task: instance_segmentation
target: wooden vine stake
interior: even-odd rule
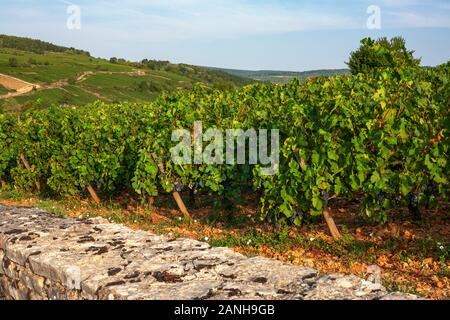
[[[152,209],[154,208],[154,197],[152,196],[148,196],[147,199],[147,203],[149,208]]]
[[[173,194],[172,194],[180,210],[187,219],[190,220],[191,218],[189,213],[183,201],[179,192],[173,192]]]
[[[326,208],[323,213],[324,217],[332,236],[335,241],[339,240],[341,237],[341,235],[332,217],[331,212],[331,208]]]
[[[32,170],[32,169],[25,156],[22,152],[20,155],[20,158],[23,164],[27,170],[31,172]],[[35,185],[38,191],[40,191],[41,187],[41,185],[39,181],[35,181]]]
[[[324,217],[331,234],[334,240],[337,241],[341,238],[341,235],[335,223],[331,213],[331,208],[326,208],[323,212]],[[304,171],[307,165],[304,159],[299,157],[298,152],[299,154],[299,150],[295,150],[297,151],[294,153],[297,158],[298,163],[301,169]]]
[[[186,218],[190,221],[191,219],[191,217],[183,201],[179,192],[174,191],[172,194],[180,210]],[[164,165],[160,162],[158,160],[156,153],[152,153],[151,155],[153,159],[157,164],[160,172],[161,174],[165,174],[165,170]]]
[[[0,179],[0,184],[1,188],[5,188],[7,184],[6,183],[3,179]]]
[[[92,198],[92,199],[96,204],[100,204],[101,201],[96,192],[94,188],[89,184],[88,183],[87,189]]]

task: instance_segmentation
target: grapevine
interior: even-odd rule
[[[321,77],[284,85],[256,84],[225,92],[198,85],[191,90],[162,94],[153,104],[131,103],[109,104],[99,102],[82,107],[53,107],[31,110],[21,114],[0,114],[0,179],[20,189],[30,190],[38,180],[55,194],[70,196],[80,194],[91,184],[103,195],[125,190],[146,197],[168,192],[192,191],[193,195],[199,193],[228,197],[252,189],[260,195],[260,218],[299,224],[309,215],[321,215],[335,199],[358,200],[362,213],[380,221],[386,221],[389,209],[399,206],[409,207],[414,214],[419,215],[419,206],[436,204],[436,198],[449,199],[449,91],[450,62],[432,69],[409,67],[398,70],[387,69],[368,75]],[[171,161],[172,131],[182,128],[193,128],[194,121],[202,120],[204,128],[231,129],[280,129],[280,173],[270,176],[261,175],[260,165],[238,165],[176,164]],[[22,153],[30,163],[30,171],[19,161]],[[160,163],[165,168],[164,173],[157,169]],[[151,156],[155,153],[159,163]]]

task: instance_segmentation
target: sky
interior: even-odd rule
[[[406,39],[408,47],[416,51],[416,57],[422,57],[422,65],[437,65],[450,60],[450,0],[239,0],[72,0],[0,0],[0,34],[23,36],[39,39],[57,44],[86,50],[95,56],[107,58],[114,56],[139,61],[145,58],[207,66],[253,70],[284,70],[297,71],[344,68],[351,51],[356,50],[363,37],[402,36]]]

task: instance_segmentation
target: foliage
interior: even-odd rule
[[[415,51],[409,51],[406,47],[406,43],[404,39],[400,37],[395,37],[389,40],[384,37],[375,41],[369,38],[362,39],[360,48],[356,51],[352,52],[348,63],[347,63],[353,75],[357,75],[359,73],[370,73],[380,69],[390,68],[394,70],[398,68],[403,68],[407,66],[415,67],[420,65],[420,59],[415,59],[413,55]]]
[[[315,78],[302,83],[294,81],[286,85],[257,84],[225,92],[198,85],[190,91],[161,94],[154,103],[93,104],[78,108],[56,107],[45,110],[32,110],[16,116],[2,114],[0,118],[0,178],[13,183],[17,188],[30,189],[37,178],[58,194],[78,194],[89,184],[104,193],[125,189],[139,193],[143,198],[163,192],[189,190],[228,197],[253,188],[260,193],[260,217],[299,224],[309,215],[318,215],[336,198],[359,201],[362,213],[384,222],[389,208],[401,206],[414,208],[435,203],[438,198],[449,198],[449,83],[448,78],[450,63],[436,68],[424,69],[412,67],[381,70],[372,74]],[[191,128],[196,120],[202,120],[204,128],[232,129],[263,128],[280,130],[280,173],[272,176],[262,176],[259,165],[175,165],[170,158],[173,143],[170,138],[174,129]],[[33,167],[31,171],[26,170],[18,159],[22,152]],[[158,162],[164,165],[167,172],[159,174]],[[152,157],[152,153],[158,154],[157,162]]]

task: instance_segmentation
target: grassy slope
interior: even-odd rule
[[[20,110],[35,105],[45,106],[53,104],[67,104],[82,105],[99,99],[106,101],[151,101],[162,91],[189,88],[197,82],[204,82],[214,85],[225,82],[240,86],[250,81],[215,71],[210,71],[202,68],[194,67],[183,73],[178,72],[177,65],[171,65],[171,71],[153,70],[146,68],[138,69],[146,74],[140,75],[133,74],[137,69],[128,64],[111,63],[107,60],[91,57],[85,54],[78,54],[70,52],[55,52],[37,53],[7,48],[0,48],[0,72],[32,83],[47,86],[61,81],[65,82],[62,86],[38,91],[28,95],[11,98],[4,100],[0,100],[0,106],[10,110]],[[75,82],[76,78],[81,74],[89,71],[97,73],[80,82]],[[9,60],[14,57],[17,61],[17,67],[9,66]],[[6,88],[0,88],[0,94],[7,93]],[[139,86],[142,82],[146,82],[144,86]],[[110,71],[113,74],[105,74]]]
[[[44,54],[40,54],[12,49],[2,48],[0,52],[0,73],[10,75],[29,82],[44,85],[54,83],[66,79],[74,79],[83,72],[92,71],[132,72],[133,68],[129,66],[109,63],[108,61],[74,53],[55,53],[49,52]],[[16,109],[20,106],[26,106],[34,103],[37,99],[41,99],[41,104],[46,105],[62,103],[85,104],[99,99],[99,96],[105,96],[107,101],[122,97],[110,89],[108,93],[101,85],[95,85],[95,80],[89,78],[83,82],[70,85],[65,85],[60,88],[49,89],[36,92],[32,94],[8,99],[3,101],[4,106],[10,109]],[[129,78],[125,75],[119,74],[115,74],[116,80],[124,88],[130,88]],[[16,58],[19,66],[15,67],[8,66],[8,62],[10,58]],[[33,59],[39,64],[35,65],[28,64],[29,59]],[[95,75],[92,78],[100,77],[104,75]],[[88,81],[93,82],[94,84],[88,85]]]
[[[0,51],[0,73],[10,75],[32,83],[51,83],[66,78],[74,77],[79,73],[87,71],[103,70],[116,71],[132,71],[131,67],[109,63],[108,61],[77,54],[69,53],[50,53],[40,54],[12,49],[2,48]],[[8,66],[8,62],[10,58],[16,58],[18,62],[19,66],[15,67]],[[37,63],[42,63],[42,65],[28,65],[27,63],[30,58],[36,60]],[[46,61],[50,65],[43,65]]]

